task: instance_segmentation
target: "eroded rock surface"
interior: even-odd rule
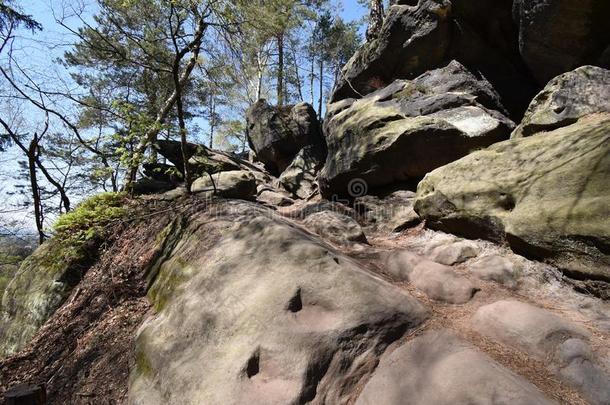
[[[556,403],[547,398],[534,386],[526,380],[498,364],[492,359],[445,329],[427,332],[398,348],[391,353],[383,357],[375,373],[364,389],[356,404],[361,405],[412,405],[471,404],[495,404],[548,405]]]
[[[218,216],[217,221],[229,221],[231,232],[213,249],[202,251],[197,244],[179,245],[172,255],[172,263],[186,262],[193,271],[189,281],[174,289],[173,297],[159,314],[146,322],[140,330],[137,341],[138,362],[131,381],[129,402],[133,404],[221,404],[258,403],[277,404],[300,403],[343,403],[356,398],[350,388],[372,372],[379,356],[386,346],[426,319],[426,310],[408,294],[372,275],[341,254],[318,242],[280,219],[251,206],[241,205],[231,209],[231,219]],[[207,231],[205,225],[190,236],[195,240]]]

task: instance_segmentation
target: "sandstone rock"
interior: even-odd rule
[[[472,323],[476,330],[503,343],[514,347],[540,359],[551,359],[550,368],[575,388],[579,390],[594,404],[606,404],[610,399],[610,374],[600,366],[596,364],[595,357],[587,341],[589,334],[587,330],[546,310],[518,301],[500,301],[482,307],[473,315]]]
[[[164,309],[141,327],[137,339],[137,361],[129,386],[129,404],[239,404],[344,403],[355,400],[352,388],[372,373],[379,357],[388,345],[421,323],[427,315],[423,306],[402,290],[372,275],[341,254],[330,250],[315,239],[268,212],[245,202],[236,202],[215,217],[214,223],[194,224],[188,238],[194,241],[206,238],[212,228],[219,226],[224,237],[215,245],[203,250],[200,245],[183,240],[171,253],[160,272],[176,272],[188,278],[172,289]]]
[[[331,101],[334,102],[352,97],[361,97],[390,84],[396,79],[411,79],[429,70],[444,66],[453,58],[469,68],[470,72],[478,72],[490,81],[502,97],[502,104],[509,109],[515,118],[519,118],[536,90],[518,53],[517,34],[511,15],[512,5],[510,1],[483,0],[475,2],[459,0],[423,0],[417,2],[413,1],[390,7],[378,38],[365,44],[344,67]]]
[[[518,138],[535,134],[544,131],[552,130],[572,124],[581,118],[589,114],[601,112],[610,112],[610,71],[605,69],[592,66],[585,66],[559,76],[550,81],[543,91],[536,96],[528,108],[521,123],[513,133],[511,138]]]
[[[212,194],[215,186],[217,195],[227,198],[252,199],[256,194],[256,181],[254,175],[248,171],[239,170],[235,171],[228,171],[222,172],[212,175],[212,179],[206,175],[195,180],[192,185],[191,190],[193,193],[206,192]]]
[[[292,219],[303,220],[309,216],[318,213],[326,211],[344,215],[354,219],[358,219],[358,214],[351,208],[341,203],[333,201],[323,200],[319,201],[307,202],[295,209],[291,209],[283,212],[283,215]]]
[[[272,174],[278,175],[284,171],[303,147],[313,145],[324,150],[324,140],[320,133],[318,120],[315,111],[311,105],[304,103],[282,107],[272,107],[264,100],[258,100],[247,112],[247,130],[250,146],[256,153],[257,159],[263,163]]]
[[[599,61],[602,54],[610,42],[610,33],[607,28],[607,23],[610,19],[610,4],[605,0],[551,0],[542,2],[537,0],[514,0],[514,16],[519,28],[519,48],[523,59],[540,84],[545,85],[549,80],[558,75],[585,64],[594,64]]]
[[[428,72],[411,81],[400,80],[359,100],[347,99],[330,105],[324,125],[328,151],[326,163],[319,176],[321,190],[324,196],[336,195],[358,197],[348,188],[350,181],[357,179],[366,183],[369,189],[407,180],[417,179],[434,169],[459,158],[474,150],[508,138],[514,126],[513,122],[501,113],[502,107],[498,101],[498,96],[487,82],[472,75],[460,64],[454,61],[443,68]]]
[[[347,244],[355,242],[367,243],[367,240],[360,225],[353,219],[346,215],[331,211],[323,211],[321,212],[312,214],[307,217],[304,221],[305,226],[324,238],[328,239],[336,243],[343,244]]]
[[[515,288],[517,285],[518,274],[520,271],[520,267],[515,263],[509,259],[498,255],[492,255],[483,257],[468,265],[468,270],[482,280],[493,281],[511,288]]]
[[[158,163],[152,163],[148,162],[142,164],[144,175],[147,177],[154,180],[169,183],[177,184],[183,181],[183,177],[181,172],[174,166],[166,164]]]
[[[57,247],[55,242],[51,240],[36,249],[33,254],[23,261],[19,269],[4,290],[0,305],[0,358],[14,353],[21,349],[31,339],[35,333],[63,302],[79,279],[79,270],[59,258],[53,256]]]
[[[456,337],[448,330],[429,331],[398,348],[388,355],[383,357],[374,375],[364,388],[355,405],[412,405],[489,404],[538,405],[555,403],[543,395],[534,385],[500,365],[486,355]]]
[[[157,180],[150,178],[144,177],[137,180],[129,185],[128,190],[132,193],[137,195],[160,194],[172,190],[178,185],[174,182],[172,182]]]
[[[478,247],[474,243],[467,241],[460,241],[452,243],[438,246],[433,249],[427,254],[428,258],[435,262],[447,265],[452,265],[463,262],[478,255],[479,251]]]
[[[573,125],[527,138],[501,143],[471,154],[455,162],[429,173],[419,185],[415,209],[427,222],[430,227],[475,239],[481,237],[497,241],[507,241],[516,252],[532,258],[546,260],[571,274],[602,281],[610,279],[610,207],[607,203],[610,197],[610,188],[607,181],[610,176],[610,113],[587,116]],[[600,294],[607,289],[602,282],[598,290]]]
[[[312,195],[318,188],[316,179],[319,171],[323,165],[323,153],[313,146],[309,146],[300,150],[286,169],[282,173],[279,178],[280,184],[294,196],[303,199],[305,199]]]
[[[282,193],[270,190],[264,190],[259,193],[257,197],[257,201],[273,206],[279,206],[277,207],[293,205],[294,201],[283,194]]]
[[[368,195],[356,198],[354,202],[354,209],[363,216],[364,220],[370,223],[373,227],[387,231],[395,232],[399,232],[405,229],[418,224],[420,221],[419,215],[415,212],[413,208],[415,193],[408,191],[399,191],[383,197]]]
[[[409,281],[417,288],[423,291],[429,297],[435,300],[442,301],[454,304],[462,304],[468,302],[472,297],[476,291],[475,287],[468,279],[454,271],[451,267],[430,261],[413,253],[406,251],[398,251],[390,254],[386,260],[386,269],[391,275],[399,280]]]

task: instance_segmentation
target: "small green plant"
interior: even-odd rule
[[[92,250],[98,248],[100,243],[108,236],[109,225],[113,222],[125,217],[127,211],[126,206],[127,195],[123,193],[101,193],[86,200],[80,204],[72,211],[63,215],[58,219],[53,228],[55,233],[52,240],[56,245],[53,261],[57,263],[61,261],[66,262],[79,262],[91,256]]]

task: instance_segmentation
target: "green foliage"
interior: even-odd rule
[[[83,259],[107,237],[110,224],[124,217],[127,213],[126,202],[126,193],[101,193],[84,201],[72,211],[61,216],[54,225],[55,234],[53,240],[56,246],[53,250],[55,252],[53,260],[61,260],[65,262],[79,261]]]

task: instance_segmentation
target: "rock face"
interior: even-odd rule
[[[431,227],[473,238],[481,237],[497,241],[507,241],[514,250],[531,257],[548,261],[581,279],[610,280],[610,216],[608,179],[610,175],[610,114],[596,114],[583,118],[573,125],[527,138],[500,143],[474,153],[428,174],[419,185],[415,209]],[[603,295],[607,284],[592,280],[587,286]]]
[[[304,223],[309,229],[333,242],[341,244],[347,244],[355,242],[366,243],[366,238],[360,225],[353,219],[346,215],[331,211],[324,211],[307,216]]]
[[[449,330],[427,332],[400,347],[382,359],[374,375],[364,388],[355,405],[398,405],[483,404],[548,405],[556,403],[546,398],[535,386],[498,364],[491,358],[454,336]]]
[[[463,64],[472,72],[479,72],[488,79],[502,96],[502,103],[518,118],[535,92],[535,86],[518,54],[517,38],[518,34],[511,17],[512,1],[483,0],[475,2],[460,0],[423,0],[418,2],[412,1],[390,7],[378,39],[366,43],[346,65],[332,97],[333,102],[352,97],[361,97],[390,84],[396,79],[411,79],[427,71],[445,66],[452,58]]]
[[[485,80],[474,77],[460,64],[454,61],[443,68],[428,72],[411,81],[400,80],[361,99],[347,99],[330,105],[324,127],[328,148],[327,160],[319,179],[322,193],[326,196],[334,195],[345,196],[351,193],[348,187],[349,182],[356,178],[366,182],[369,188],[377,187],[401,181],[417,179],[434,169],[459,158],[474,150],[508,138],[514,126],[513,122],[500,112],[503,108],[494,90]]]
[[[319,125],[315,111],[312,106],[306,103],[300,103],[295,105],[282,107],[273,107],[264,100],[258,100],[247,112],[247,131],[250,147],[255,151],[257,159],[262,162],[269,171],[276,176],[283,172],[290,164],[299,151],[304,147],[312,145],[323,150],[323,138],[320,132]]]
[[[569,125],[589,114],[595,113],[610,112],[610,70],[600,68],[592,66],[584,66],[572,71],[561,75],[550,81],[543,91],[536,96],[528,108],[521,123],[513,133],[511,138],[518,138],[532,135],[539,132],[552,130]]]
[[[181,244],[169,255],[169,263],[181,264],[184,271],[166,266],[160,272],[174,271],[190,280],[173,289],[173,296],[161,312],[143,325],[137,337],[137,365],[131,379],[128,403],[149,405],[194,403],[233,404],[344,403],[356,399],[352,387],[373,372],[378,357],[388,345],[425,319],[427,313],[416,300],[401,290],[373,276],[342,255],[333,251],[267,212],[241,203],[232,208],[229,216],[218,215],[216,221],[229,228],[217,246],[204,252],[198,244]],[[200,225],[190,238],[205,238],[210,228]],[[160,280],[171,280],[160,273]]]
[[[555,76],[585,64],[600,64],[600,66],[609,67],[610,59],[602,55],[610,43],[610,33],[607,28],[607,23],[610,19],[610,4],[604,0],[552,0],[548,1],[526,0],[514,0],[514,17],[519,26],[519,48],[523,59],[540,84],[544,85]]]

